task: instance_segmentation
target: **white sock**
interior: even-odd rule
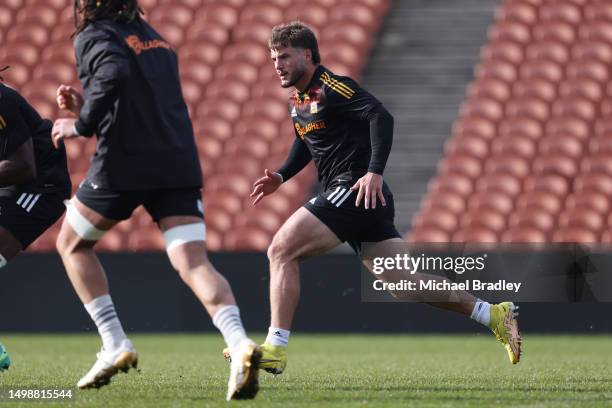
[[[117,316],[111,297],[109,294],[100,296],[84,306],[87,311],[96,325],[102,340],[103,346],[105,350],[112,350],[118,347],[123,340],[127,338],[125,333]]]
[[[239,308],[234,305],[229,305],[219,308],[213,317],[213,323],[219,330],[223,336],[226,343],[230,351],[230,355],[233,355],[237,349],[241,341],[247,337],[240,317]]]
[[[490,312],[491,304],[485,301],[478,299],[476,302],[473,310],[471,316],[472,319],[488,327],[490,320]]]
[[[269,327],[268,334],[266,338],[265,343],[270,344],[276,346],[287,346],[290,334],[289,330],[279,328]]]

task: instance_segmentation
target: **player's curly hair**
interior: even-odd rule
[[[0,68],[0,73],[5,71],[11,67],[7,65],[2,68]],[[0,76],[0,82],[4,82],[4,80],[2,76]]]
[[[297,48],[310,49],[312,56],[312,62],[316,65],[321,63],[321,59],[319,51],[317,38],[312,30],[302,22],[298,21],[293,21],[286,24],[281,24],[273,27],[271,36],[268,42],[268,46],[271,50],[289,46]]]
[[[140,15],[143,13],[136,0],[74,0],[74,6],[73,11],[74,15],[75,31],[74,35],[78,34],[88,25],[96,20],[105,19],[121,20],[130,21],[140,19]]]

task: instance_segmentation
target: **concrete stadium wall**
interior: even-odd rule
[[[359,262],[355,256],[347,254],[332,254],[305,262],[302,269],[302,296],[295,320],[294,331],[311,332],[468,332],[485,330],[468,319],[426,305],[402,303],[361,303]],[[146,332],[189,331],[210,331],[214,329],[202,307],[173,270],[163,253],[149,253],[127,254],[101,254],[102,262],[107,270],[114,302],[126,330]],[[94,327],[72,288],[57,254],[26,254],[16,259],[7,267],[0,270],[0,332],[71,332],[94,331]],[[245,325],[249,331],[266,332],[269,320],[267,259],[264,254],[220,253],[211,255],[213,263],[229,280],[240,305]],[[521,303],[521,323],[523,332],[612,332],[612,303],[587,303],[563,304]]]

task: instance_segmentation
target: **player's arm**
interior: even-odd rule
[[[369,123],[371,150],[371,155],[368,172],[353,185],[352,190],[358,190],[355,205],[359,206],[363,198],[365,202],[365,208],[376,208],[377,197],[383,206],[387,205],[382,192],[383,182],[383,174],[391,149],[393,137],[393,117],[375,97],[361,88],[352,80],[347,78],[327,80],[328,91],[333,107],[350,120],[365,121]]]
[[[265,169],[265,176],[255,181],[253,191],[249,197],[255,197],[253,205],[257,204],[263,197],[272,193],[277,190],[280,185],[301,171],[312,159],[310,152],[302,139],[296,138],[290,150],[288,157],[285,162],[276,172],[272,173]]]
[[[29,138],[23,143],[11,154],[7,158],[0,161],[0,187],[6,187],[25,183],[34,180],[36,177],[36,169],[33,145],[32,139]]]
[[[9,93],[2,95],[7,101],[5,107],[0,112],[0,187],[5,187],[25,183],[36,178],[36,169],[33,145],[30,130],[20,113],[18,107],[19,101]]]
[[[110,111],[117,100],[123,85],[130,72],[128,51],[111,38],[110,34],[98,33],[94,36],[77,40],[76,49],[81,61],[91,76],[88,92],[81,108],[77,119],[57,119],[52,132],[54,144],[58,146],[59,140],[79,136],[91,137],[96,131],[98,125],[106,114]]]

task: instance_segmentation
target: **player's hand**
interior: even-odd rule
[[[370,208],[375,209],[377,204],[377,196],[383,206],[386,206],[386,202],[382,191],[383,183],[383,179],[382,175],[368,172],[368,173],[359,179],[357,181],[351,188],[352,191],[358,190],[358,194],[354,205],[358,208],[363,198],[365,202],[365,210]]]
[[[77,119],[65,118],[56,120],[53,126],[51,134],[53,143],[56,149],[61,145],[62,140],[76,137],[80,136],[76,132],[74,125]]]
[[[253,185],[253,190],[249,197],[256,197],[252,204],[255,205],[264,197],[272,193],[278,189],[282,183],[282,178],[279,174],[275,173],[271,173],[268,169],[265,169],[265,176],[255,181]]]
[[[70,86],[62,84],[58,88],[56,94],[56,101],[59,108],[69,112],[76,116],[79,116],[82,107],[84,103],[83,97],[77,90]]]

